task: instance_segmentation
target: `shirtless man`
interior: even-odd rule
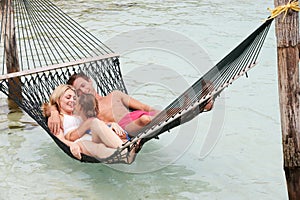
[[[117,122],[121,128],[117,127],[113,127],[118,135],[120,136],[124,134],[123,129],[130,133],[135,132],[152,121],[153,116],[159,112],[147,105],[142,103],[135,99],[120,91],[114,91],[106,96],[101,96],[98,94],[93,86],[92,80],[84,74],[80,73],[79,74],[75,74],[70,77],[67,84],[73,85],[76,90],[80,93],[80,92],[92,94],[97,98],[99,107],[99,113],[97,117],[101,120],[105,122]],[[48,125],[51,131],[55,133],[60,126],[58,118],[58,113],[54,111],[48,120]],[[131,113],[130,110],[134,110]]]

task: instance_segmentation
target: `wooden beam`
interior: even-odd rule
[[[284,13],[278,16],[275,21],[276,21],[275,27],[276,31],[277,43],[278,77],[278,85],[281,121],[282,140],[283,148],[284,166],[289,196],[289,200],[294,200],[299,199],[300,195],[300,141],[299,96],[299,51],[298,47],[299,41],[299,25],[298,12],[289,10],[284,19]],[[275,7],[289,4],[289,0],[274,0]]]
[[[276,25],[275,23],[277,42],[278,76],[278,82],[279,96],[281,119],[281,124],[284,153],[287,159],[284,165],[288,167],[300,166],[300,160],[295,160],[289,155],[293,152],[297,155],[300,151],[300,138],[299,103],[299,51],[298,47],[299,41],[299,26],[298,13],[293,11],[289,11],[285,18],[281,14],[276,20]],[[275,6],[284,5],[288,3],[288,0],[275,0]]]
[[[4,41],[5,61],[6,63],[7,73],[19,72],[19,66],[18,53],[17,49],[15,32],[14,21],[14,13],[12,5],[12,0],[1,1],[1,5],[3,9],[2,16],[2,27],[4,27],[2,30],[2,37]],[[19,78],[8,79],[8,91],[9,97],[13,96],[16,100],[21,101],[22,101],[22,90],[21,83]],[[12,105],[14,104],[9,104]]]

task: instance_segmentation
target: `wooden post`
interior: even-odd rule
[[[289,196],[289,199],[294,200],[299,199],[300,195],[300,141],[299,96],[299,51],[298,47],[299,41],[299,27],[298,12],[289,10],[284,19],[284,13],[277,17],[275,26],[276,30],[277,44],[278,68],[278,81],[279,97],[281,118],[282,140],[283,145],[284,165]],[[274,0],[275,4],[275,7],[288,4],[289,0]]]
[[[11,73],[20,71],[19,66],[18,55],[16,41],[15,33],[13,8],[12,7],[12,0],[2,0],[1,4],[2,8],[2,28],[3,26],[2,33],[2,37],[4,41],[5,53],[5,59],[7,71],[7,73]],[[21,83],[20,79],[18,77],[14,78],[8,79],[8,89],[9,97],[13,99],[18,101],[22,101],[22,90]],[[10,108],[15,108],[16,106],[13,102],[9,100],[9,104]]]

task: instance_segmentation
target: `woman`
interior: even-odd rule
[[[50,103],[43,105],[44,114],[48,117],[50,106],[55,106],[60,114],[60,118],[62,126],[59,133],[55,135],[62,141],[70,147],[71,152],[76,158],[81,159],[80,152],[97,158],[104,158],[108,157],[114,153],[117,148],[122,146],[123,142],[104,122],[94,117],[87,117],[89,113],[85,113],[82,106],[78,106],[82,118],[74,114],[76,103],[76,98],[77,98],[75,89],[69,85],[60,85],[55,89],[50,97]],[[128,163],[132,163],[134,161],[136,153],[133,147],[129,154],[129,157],[124,161]],[[92,102],[91,103],[95,107],[98,103]]]

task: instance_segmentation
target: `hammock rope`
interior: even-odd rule
[[[0,76],[0,91],[16,102],[20,107],[42,127],[65,153],[74,159],[69,148],[51,133],[47,125],[47,119],[43,116],[40,108],[43,103],[48,101],[49,95],[59,85],[65,83],[72,74],[82,72],[91,77],[95,82],[98,93],[103,96],[114,90],[119,90],[128,93],[123,80],[119,60],[119,55],[114,53],[113,51],[48,0],[5,0],[6,5],[11,1],[12,6],[4,6],[2,2],[1,7],[2,14],[1,27],[2,33],[0,37],[1,47],[0,55],[2,63],[2,68]],[[111,157],[99,159],[82,154],[81,162],[90,162],[119,163],[128,156],[124,150],[139,139],[144,143],[175,127],[191,120],[203,111],[204,107],[211,99],[215,99],[222,91],[238,78],[246,74],[255,64],[271,24],[272,19],[265,22],[203,76],[171,103],[153,119],[151,123],[144,127],[138,132],[132,134],[137,136],[120,147]],[[15,35],[17,50],[12,52],[19,61],[19,72],[8,73],[6,67],[11,56],[7,50],[10,43],[7,39]],[[21,84],[21,89],[15,86]]]
[[[208,100],[215,97],[226,87],[239,77],[246,73],[249,70],[256,64],[256,60],[261,49],[269,29],[271,21],[268,22],[266,22],[247,38],[223,59],[186,91],[167,107],[163,111],[174,111],[172,112],[162,112],[156,117],[152,121],[149,125],[145,127],[137,133],[140,137],[145,138],[146,141],[155,137],[166,130],[173,128],[173,124],[165,125],[170,119],[174,119],[177,114],[177,122],[172,122],[177,125],[186,122],[182,117],[183,113],[195,109],[194,114],[198,114],[198,112],[202,111]],[[188,118],[193,118],[193,114],[191,112],[191,116],[184,116]],[[154,127],[158,130],[153,131]]]

